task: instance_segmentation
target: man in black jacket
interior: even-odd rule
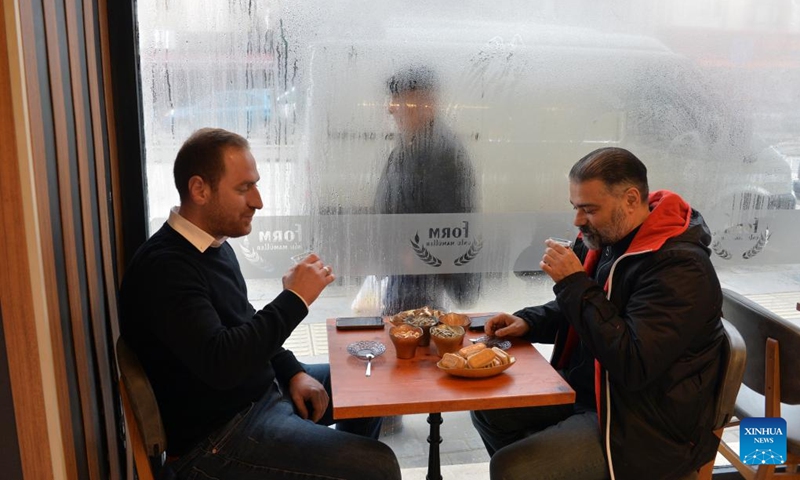
[[[552,363],[576,391],[576,405],[472,412],[473,421],[490,453],[492,479],[692,479],[699,467],[714,457],[719,441],[712,431],[713,400],[721,369],[720,355],[724,338],[720,318],[722,297],[719,282],[709,257],[710,232],[699,213],[674,193],[663,191],[649,193],[645,166],[631,152],[618,148],[603,148],[590,153],[575,164],[570,171],[570,201],[576,211],[575,224],[581,230],[573,250],[548,239],[540,266],[555,282],[556,299],[547,304],[493,317],[487,323],[485,332],[499,336],[521,336],[533,342],[554,343]]]
[[[169,462],[166,470],[179,478],[211,478],[226,480],[297,478],[400,479],[397,459],[387,446],[375,440],[381,427],[379,418],[338,422],[336,431],[325,426],[333,423],[328,365],[303,365],[282,345],[304,317],[322,290],[335,279],[331,269],[313,253],[283,275],[283,292],[257,312],[249,302],[245,282],[227,238],[249,234],[254,213],[263,206],[258,188],[259,175],[246,139],[221,129],[202,129],[194,133],[179,150],[174,167],[175,182],[181,199],[180,207],[173,208],[167,221],[137,252],[125,274],[120,293],[120,324],[122,336],[136,353],[152,385],[166,431]]]

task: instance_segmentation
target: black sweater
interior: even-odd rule
[[[137,252],[124,277],[120,293],[120,318],[121,334],[138,356],[153,386],[167,435],[167,447],[170,455],[180,455],[232,418],[236,413],[274,387],[274,379],[287,380],[303,369],[292,353],[282,348],[283,343],[308,312],[301,298],[291,292],[284,291],[257,313],[248,301],[246,286],[233,250],[227,242],[218,248],[209,248],[202,253],[166,223]]]

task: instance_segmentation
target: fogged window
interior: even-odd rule
[[[396,288],[448,291],[443,301],[454,308],[507,310],[529,304],[530,284],[550,287],[536,272],[545,237],[574,235],[566,174],[575,161],[601,145],[630,148],[647,164],[652,189],[674,189],[702,211],[712,229],[714,262],[719,266],[794,262],[794,210],[792,146],[798,144],[798,67],[785,52],[796,51],[798,7],[773,5],[753,19],[744,14],[759,2],[616,2],[500,1],[488,6],[480,1],[398,2],[260,1],[139,0],[138,7],[151,228],[157,228],[178,201],[171,179],[172,161],[182,141],[199,126],[219,126],[248,137],[259,166],[264,206],[249,237],[232,241],[250,281],[281,278],[292,255],[311,248],[335,265],[347,306],[365,277],[429,276],[429,280]],[[423,67],[435,75],[435,96],[397,100],[389,87],[389,78],[410,67]],[[426,134],[409,134],[394,107],[409,112],[432,111],[431,129]],[[465,275],[471,279],[461,286],[444,287],[443,275]]]

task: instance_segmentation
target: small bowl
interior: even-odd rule
[[[390,338],[395,348],[397,358],[404,359],[409,359],[415,357],[416,349],[423,335],[422,328],[406,324],[391,327],[389,331]]]
[[[471,320],[469,316],[463,314],[455,313],[448,313],[439,317],[439,323],[454,326],[458,326],[462,327],[466,330],[471,324]]]
[[[438,318],[444,313],[440,311],[426,306],[425,307],[409,310],[402,311],[391,316],[389,322],[395,325],[400,325],[407,322],[406,321],[409,317],[423,316]]]
[[[462,345],[465,335],[465,331],[464,327],[441,324],[431,328],[431,337],[436,347],[438,356],[442,357],[446,353],[454,353],[459,351]]]
[[[430,343],[430,329],[438,323],[438,319],[436,317],[428,316],[412,316],[414,317],[409,317],[404,320],[406,324],[413,326],[420,327],[424,331],[420,340],[419,346],[428,346]]]

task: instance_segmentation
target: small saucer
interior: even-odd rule
[[[379,356],[386,351],[386,346],[382,343],[378,341],[360,341],[349,344],[346,349],[350,355],[366,360],[368,353],[375,357]]]

